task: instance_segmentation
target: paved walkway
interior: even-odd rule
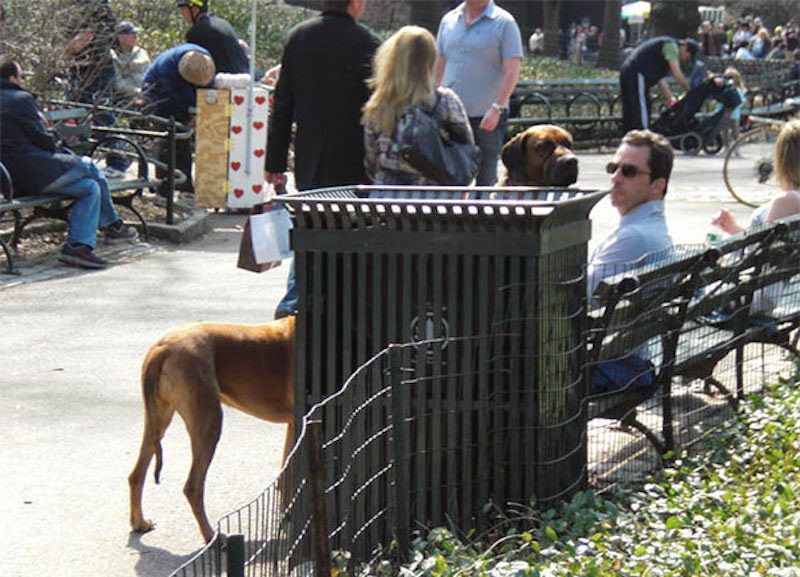
[[[52,254],[24,268],[22,277],[0,276],[0,294],[5,348],[0,360],[0,515],[5,524],[0,574],[10,577],[102,575],[108,577],[166,575],[198,549],[202,541],[181,490],[190,462],[187,435],[178,418],[165,438],[162,483],[157,487],[149,477],[145,489],[145,514],[157,522],[157,530],[143,536],[129,534],[127,476],[138,452],[142,423],[142,406],[138,373],[144,353],[157,336],[173,325],[201,320],[255,323],[269,319],[284,289],[288,265],[260,275],[236,269],[235,263],[244,215],[209,214],[209,233],[188,245],[141,245],[103,250],[101,254],[118,264],[106,270],[89,272],[61,266]],[[212,521],[257,495],[277,474],[283,439],[283,429],[226,409],[224,431],[207,483],[207,507]],[[667,199],[668,215],[677,242],[702,242],[710,219],[723,201],[744,218],[751,210],[733,203],[722,185],[721,158],[679,156]],[[604,188],[608,182],[603,170],[611,155],[581,154],[581,188]],[[593,211],[594,242],[608,233],[616,223],[616,214],[605,199]]]

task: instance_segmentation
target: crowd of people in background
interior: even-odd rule
[[[707,20],[702,22],[697,33],[704,55],[708,56],[731,57],[744,60],[755,59],[794,61],[798,47],[798,25],[793,18],[784,25],[779,25],[770,30],[763,24],[760,17],[747,16],[738,20],[730,27],[721,22],[713,23]]]
[[[790,19],[783,25],[777,25],[771,30],[764,25],[760,17],[749,15],[741,18],[729,25],[721,21],[713,22],[704,19],[698,28],[696,38],[702,49],[702,56],[723,57],[745,60],[761,59],[766,60],[783,60],[791,63],[800,60],[798,38],[800,31],[796,20]],[[589,23],[587,19],[582,19],[581,23],[574,21],[566,28],[559,30],[559,58],[579,64],[596,64],[599,51],[605,36],[604,32],[596,25]],[[528,39],[528,48],[531,55],[541,55],[545,53],[545,32],[540,28],[535,28]],[[628,37],[625,28],[621,28],[619,35],[621,50],[626,55],[642,42],[649,38],[646,32],[633,43],[627,42]]]

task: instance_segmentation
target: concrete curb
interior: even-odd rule
[[[187,243],[203,235],[207,230],[207,225],[206,220],[209,213],[204,209],[194,209],[192,215],[188,218],[176,224],[170,225],[159,223],[148,223],[148,229],[151,237],[179,244]]]

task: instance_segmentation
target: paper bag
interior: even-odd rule
[[[280,265],[282,259],[290,257],[289,232],[292,226],[288,212],[283,205],[272,203],[266,203],[253,206],[245,224],[239,251],[238,267],[255,272],[263,272]]]

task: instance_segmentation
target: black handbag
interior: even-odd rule
[[[457,185],[464,186],[470,184],[477,173],[479,166],[480,150],[474,144],[457,141],[452,133],[444,126],[440,126],[439,122],[432,112],[418,106],[409,106],[405,110],[398,123],[396,131],[396,140],[401,157],[429,180],[441,185]],[[440,98],[437,92],[437,105]]]

